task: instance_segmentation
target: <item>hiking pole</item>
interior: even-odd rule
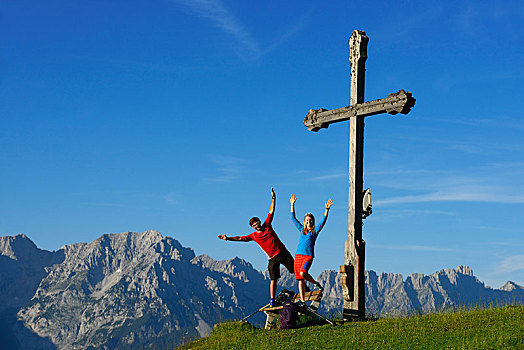
[[[242,319],[241,321],[244,321],[258,312],[261,311],[267,307],[271,305],[271,303],[268,303],[268,304],[260,308],[254,312],[247,316]]]
[[[333,326],[335,325],[334,323],[325,317],[321,315],[315,311],[310,308],[309,306],[305,305],[305,309],[310,313],[324,320]]]

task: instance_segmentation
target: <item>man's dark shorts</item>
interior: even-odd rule
[[[287,249],[281,252],[273,258],[269,259],[268,266],[269,275],[271,280],[275,280],[280,278],[280,265],[284,265],[291,274],[295,273],[294,272],[294,260],[292,256]]]

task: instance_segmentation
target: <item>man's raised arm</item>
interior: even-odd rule
[[[274,214],[275,208],[276,199],[276,195],[274,190],[275,189],[271,188],[272,201],[270,206],[269,213],[270,214]]]

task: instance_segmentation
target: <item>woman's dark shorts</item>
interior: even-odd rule
[[[287,249],[281,252],[273,258],[269,259],[268,266],[269,275],[271,280],[275,280],[280,278],[280,264],[286,267],[288,271],[292,274],[294,273],[294,260],[292,256]]]

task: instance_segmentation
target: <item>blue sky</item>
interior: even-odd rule
[[[266,267],[266,257],[256,245],[218,241],[216,234],[248,234],[250,216],[266,217],[272,186],[278,195],[274,229],[293,254],[300,238],[289,218],[289,194],[297,194],[296,213],[322,215],[324,201],[332,196],[335,206],[317,243],[312,275],[343,264],[343,248],[347,235],[347,211],[348,123],[340,123],[314,134],[303,127],[303,119],[309,108],[339,108],[349,104],[348,38],[354,29],[365,30],[370,39],[366,67],[366,100],[382,98],[401,89],[410,90],[418,101],[409,116],[378,115],[365,119],[365,187],[372,188],[374,212],[365,222],[366,268],[379,272],[428,273],[467,264],[481,280],[496,288],[508,280],[524,285],[524,5],[521,1],[404,2],[374,1],[268,1],[184,0],[124,1],[21,1],[0,2],[0,235],[26,234],[41,248],[55,250],[66,244],[92,241],[102,234],[154,229],[216,259],[245,258],[260,270]]]

